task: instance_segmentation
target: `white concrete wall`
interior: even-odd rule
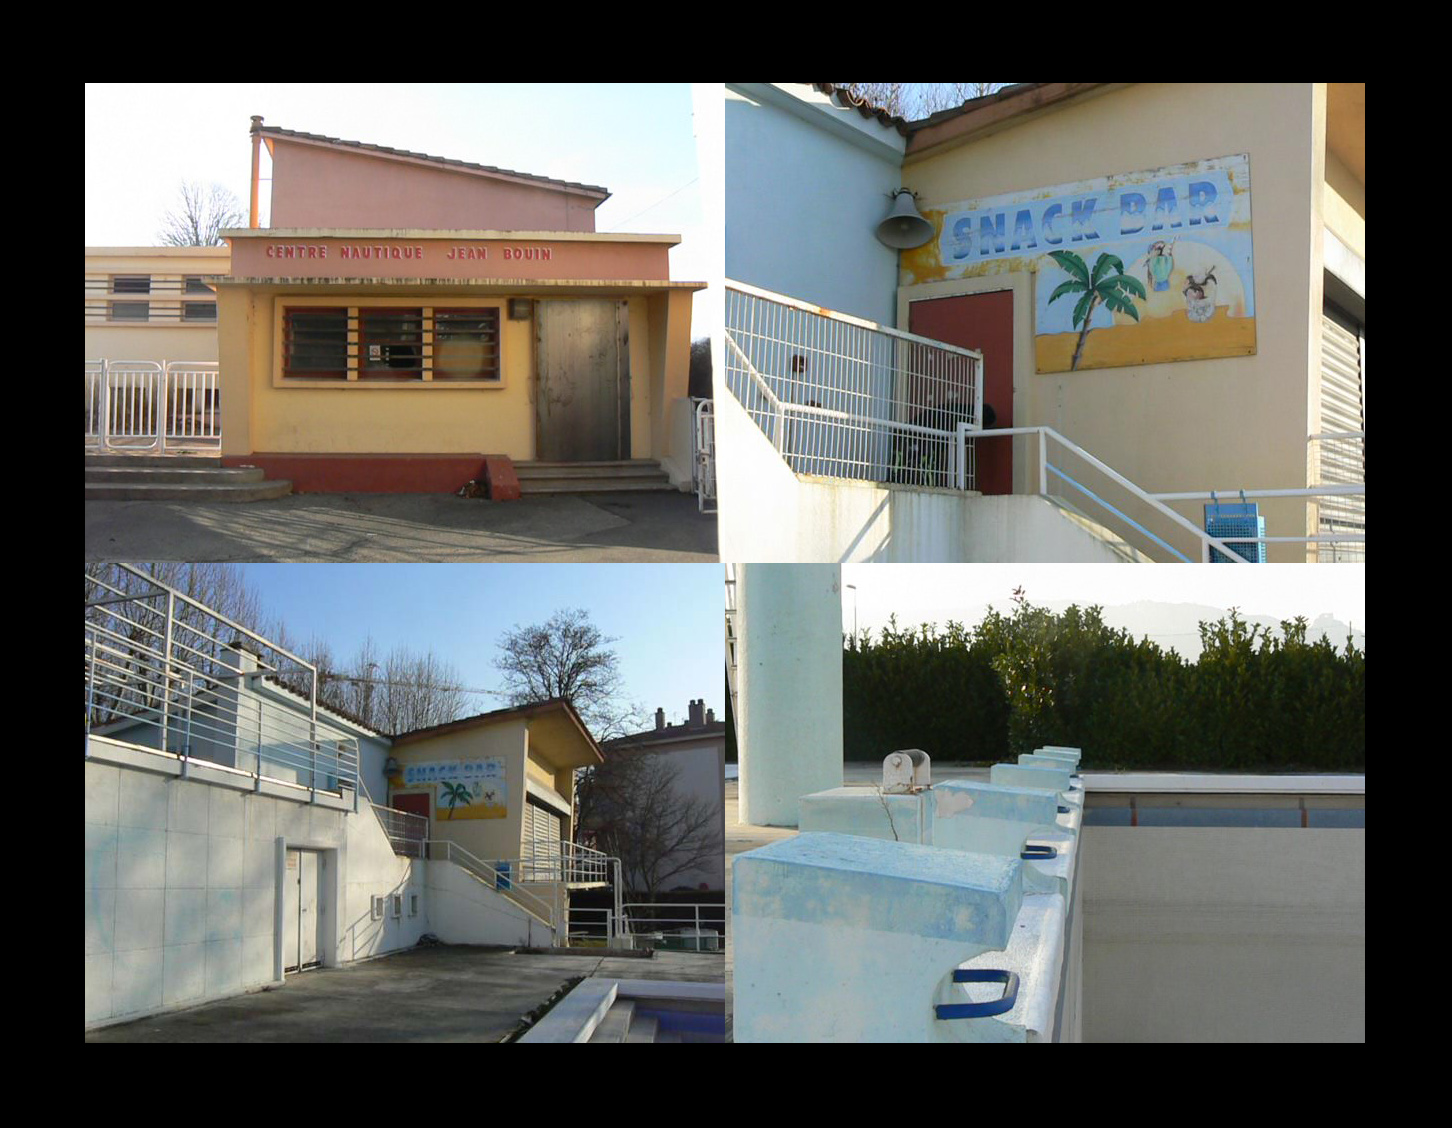
[[[1082,1022],[1085,1042],[1336,1042],[1365,1040],[1365,831],[1352,829],[1089,826],[1084,831],[1082,874],[1084,920]]]
[[[85,764],[85,1023],[90,1026],[222,998],[273,983],[278,837],[290,847],[325,851],[327,873],[339,875],[320,901],[335,924],[322,942],[321,960],[330,965],[413,945],[428,925],[425,913],[409,918],[406,892],[424,887],[414,862],[395,856],[370,808],[354,813],[249,791],[247,779],[226,780],[218,769],[194,768],[198,776],[217,772],[217,780],[182,779],[175,759],[154,756],[155,772],[122,760],[152,761],[149,752],[110,752],[102,741],[93,740],[93,758]],[[370,897],[404,892],[404,920],[369,922]]]
[[[904,487],[795,475],[729,391],[716,398],[718,448],[719,542],[722,559],[767,562],[818,561],[855,562],[1043,562],[1118,563],[1128,559],[1127,550],[1091,525],[1071,517],[1045,499],[1034,496],[974,496],[951,490]]]
[[[490,945],[516,945],[549,946],[552,942],[551,932],[508,898],[489,887],[458,865],[445,861],[425,862],[431,921],[434,934],[447,943]]]
[[[905,139],[893,130],[833,103],[806,84],[726,84],[726,277],[886,324],[895,322],[897,252],[879,243],[873,233],[890,208],[890,193],[900,186],[900,168]]]

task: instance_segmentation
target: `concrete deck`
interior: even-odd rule
[[[717,555],[716,516],[698,513],[695,495],[675,492],[616,492],[595,494],[530,496],[513,502],[495,502],[438,494],[304,494],[240,504],[159,501],[89,501],[85,503],[85,561],[125,559],[197,562],[375,562],[584,561],[635,562],[716,561]]]
[[[445,946],[415,949],[339,969],[316,969],[289,977],[285,986],[88,1032],[86,1042],[500,1042],[520,1026],[522,1016],[540,1006],[573,978],[594,975],[613,978],[721,982],[724,967],[720,955],[662,951],[647,959],[568,954],[524,954],[509,949]]]

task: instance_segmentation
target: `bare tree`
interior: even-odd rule
[[[219,232],[224,228],[244,226],[249,218],[234,195],[218,183],[207,187],[191,182],[184,182],[179,189],[179,205],[163,216],[163,225],[158,235],[162,245],[180,247],[203,247],[224,245]]]
[[[666,755],[636,750],[607,751],[605,763],[581,773],[577,782],[576,795],[580,841],[620,859],[626,888],[654,899],[658,893],[669,890],[671,882],[697,869],[722,863],[724,814],[720,806],[685,792],[678,784],[679,770]]]
[[[910,120],[920,120],[940,111],[957,107],[966,101],[992,93],[1010,84],[1004,83],[841,83],[851,93],[897,116]]]
[[[604,636],[591,621],[587,610],[565,609],[556,612],[546,623],[514,628],[501,638],[495,664],[504,676],[504,684],[511,706],[561,698],[570,702],[598,742],[643,727],[643,709],[627,701],[616,653],[607,647],[618,639]]]

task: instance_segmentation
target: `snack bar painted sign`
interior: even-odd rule
[[[906,284],[1020,271],[1033,272],[1036,369],[1041,373],[1253,354],[1256,350],[1249,158],[1244,154],[965,202],[925,210],[940,232],[937,241],[903,256]]]
[[[404,787],[435,785],[435,817],[448,820],[469,819],[501,819],[507,816],[507,785],[503,758],[493,757],[475,760],[407,764],[403,768]]]

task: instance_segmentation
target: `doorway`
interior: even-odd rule
[[[540,300],[536,306],[536,458],[541,461],[573,462],[622,460],[630,457],[630,386],[627,303],[616,300]]]
[[[985,420],[992,406],[995,428],[1013,427],[1013,314],[1014,294],[1011,289],[909,302],[909,332],[983,353]],[[1013,493],[1013,439],[1003,439],[976,443],[976,488],[985,495]]]
[[[321,852],[308,850],[287,849],[284,873],[284,917],[283,922],[284,972],[295,972],[317,966],[322,962],[324,920],[325,916],[323,890],[324,867]]]

